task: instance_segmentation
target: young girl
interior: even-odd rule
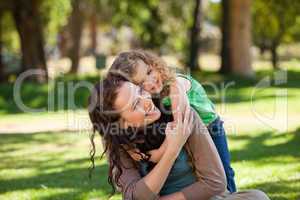
[[[165,62],[160,58],[154,54],[147,51],[139,50],[120,53],[109,71],[110,74],[120,74],[128,80],[140,86],[154,97],[158,97],[164,106],[171,106],[174,121],[175,121],[188,102],[192,108],[193,107],[207,127],[215,144],[223,164],[227,179],[227,189],[231,192],[235,192],[236,188],[234,180],[234,172],[230,165],[230,156],[223,124],[218,115],[215,111],[213,103],[209,99],[201,84],[190,76],[180,74],[176,74],[169,70]],[[149,151],[150,161],[155,163],[159,161],[164,151],[167,144],[164,141],[161,146],[157,149]],[[139,154],[132,154],[137,160],[140,159]]]

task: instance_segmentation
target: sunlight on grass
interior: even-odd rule
[[[257,73],[257,79],[250,80],[232,76],[224,77],[214,72],[206,71],[196,72],[192,75],[201,82],[212,81],[219,87],[220,83],[234,81],[235,85],[227,90],[224,103],[219,94],[215,94],[212,88],[206,87],[209,96],[216,105],[217,111],[225,121],[225,125],[228,136],[233,166],[235,170],[238,189],[248,189],[253,188],[260,189],[266,192],[272,200],[300,200],[300,129],[299,118],[300,108],[299,104],[300,92],[300,68],[295,68],[300,61],[282,62],[288,69],[288,82],[282,85],[264,88],[251,96],[256,85],[263,77],[274,74],[263,65]],[[29,134],[14,133],[8,134],[0,134],[0,199],[8,200],[15,199],[51,200],[55,199],[60,200],[103,200],[108,199],[111,189],[107,182],[107,164],[105,160],[98,160],[91,181],[88,177],[89,159],[89,152],[90,148],[88,134],[76,132],[51,132],[34,133],[30,130]],[[48,124],[65,124],[74,119],[70,116],[86,117],[86,99],[89,94],[87,90],[78,91],[76,104],[81,106],[75,111],[68,109],[65,104],[61,109],[55,104],[56,111],[37,113],[22,113],[13,102],[12,89],[12,84],[0,85],[0,126],[16,126],[22,130],[31,125],[36,126]],[[47,89],[46,85],[37,86],[29,83],[25,88],[23,95],[25,103],[34,107],[43,107],[47,105]],[[96,75],[91,77],[63,77],[64,85],[69,81],[89,80],[93,82],[99,79]],[[277,113],[279,117],[266,123],[257,117],[257,113],[268,119]],[[276,96],[278,91],[287,90],[288,97]],[[97,153],[98,159],[101,151],[99,137],[97,137]],[[281,106],[276,109],[276,103],[283,104],[287,98],[288,107]],[[280,131],[276,129],[286,123],[288,130]],[[121,199],[120,194],[116,194],[112,199]],[[288,118],[283,118],[286,113]]]
[[[59,199],[69,200],[78,199],[108,199],[110,191],[110,187],[107,183],[107,165],[105,160],[97,160],[97,165],[92,180],[88,180],[89,155],[88,157],[89,147],[88,135],[76,133],[68,133],[61,132],[57,133],[21,134],[1,135],[0,148],[2,162],[0,164],[0,199],[8,200],[13,199],[27,199],[25,198],[46,200]],[[254,188],[261,189],[267,193],[271,198],[276,200],[283,199],[296,199],[300,194],[300,172],[300,154],[299,150],[300,138],[299,130],[290,133],[280,134],[269,132],[244,132],[239,135],[229,135],[229,143],[232,154],[233,166],[236,172],[236,178],[239,189],[247,189]],[[120,195],[116,195],[111,199],[120,199]],[[97,146],[101,147],[98,136]],[[99,157],[101,149],[98,148],[97,154]]]

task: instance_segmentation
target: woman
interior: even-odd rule
[[[144,92],[137,86],[119,77],[108,77],[99,84],[97,84],[90,98],[89,105],[89,112],[94,130],[100,133],[104,141],[105,151],[108,155],[109,165],[109,182],[120,187],[124,199],[166,199],[207,200],[211,198],[228,199],[268,199],[265,194],[259,191],[250,191],[242,193],[224,194],[226,187],[226,180],[224,171],[219,157],[207,130],[196,113],[188,107],[184,114],[184,119],[180,118],[176,123],[168,123],[165,130],[167,143],[166,150],[159,162],[154,166],[148,174],[142,177],[139,171],[139,165],[130,157],[129,152],[136,147],[128,141],[122,141],[119,139],[125,134],[139,133],[140,129],[160,119],[162,113],[155,106],[148,93]],[[181,151],[184,144],[189,154],[194,170],[193,171],[197,180],[180,191],[164,196],[158,196],[161,190],[177,157]]]

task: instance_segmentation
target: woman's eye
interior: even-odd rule
[[[150,68],[147,72],[147,75],[150,75],[152,71]]]
[[[143,89],[144,88],[140,87],[139,92],[139,94],[142,94],[143,93]]]

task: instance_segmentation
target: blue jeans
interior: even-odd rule
[[[228,148],[227,140],[225,131],[223,126],[223,122],[219,117],[207,126],[208,130],[217,149],[218,153],[220,157],[225,171],[227,182],[227,188],[231,193],[236,192],[236,185],[234,179],[234,171],[230,164],[230,154]]]

